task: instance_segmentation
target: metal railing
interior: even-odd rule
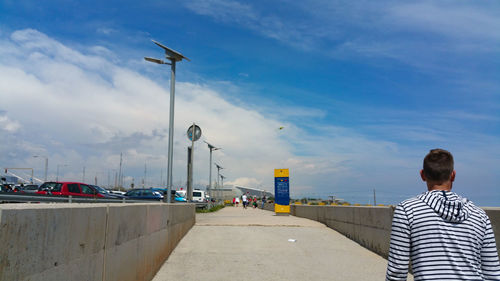
[[[5,192],[0,192],[0,203],[69,203],[159,203],[164,202],[160,200],[144,199],[113,198],[91,197],[52,195],[30,194],[23,193]],[[196,206],[196,208],[207,208],[211,207],[211,203],[201,202],[193,202]],[[175,204],[187,204],[182,202],[175,202]]]
[[[141,203],[162,202],[157,200],[140,199],[114,198],[87,197],[73,196],[62,196],[33,194],[5,192],[0,192],[0,203],[12,203],[41,202],[64,203]]]

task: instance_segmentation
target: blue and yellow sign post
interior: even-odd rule
[[[275,185],[275,214],[288,214],[290,213],[289,178],[289,169],[274,169]]]

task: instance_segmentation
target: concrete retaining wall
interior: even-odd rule
[[[318,221],[339,232],[363,246],[387,259],[389,249],[390,235],[394,208],[390,206],[374,206],[370,207],[362,206],[333,206],[299,205],[291,205],[290,211],[292,215]],[[500,256],[500,208],[494,208],[488,207],[484,209],[490,218],[495,235],[497,247]],[[273,204],[266,204],[265,209],[270,211],[274,211]]]
[[[274,212],[274,203],[264,203],[264,210],[266,210]]]
[[[195,205],[189,204],[145,203],[147,204],[8,204],[0,205],[0,280],[151,280],[180,240],[195,223]]]
[[[296,216],[310,219],[318,221],[339,232],[363,246],[384,257],[387,257],[389,248],[391,226],[392,222],[393,210],[391,207],[378,207],[324,206],[292,205],[291,214]]]
[[[482,209],[486,212],[490,219],[492,226],[492,228],[495,234],[495,237],[497,248],[500,257],[500,208],[496,207],[483,207]]]

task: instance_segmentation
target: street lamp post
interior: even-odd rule
[[[56,181],[57,183],[58,181],[59,169],[60,167],[64,167],[68,165],[66,164],[58,164],[57,166]]]
[[[206,145],[207,144],[210,151],[209,166],[209,189],[212,193],[212,153],[214,150],[218,150],[221,149],[214,146],[205,141]]]
[[[41,157],[44,158],[45,158],[45,168],[44,181],[47,182],[47,178],[48,166],[48,157],[44,156],[36,155],[32,157],[37,158]]]
[[[215,164],[215,165],[217,169],[217,174],[218,172],[217,177],[217,186],[218,190],[220,188],[219,184],[220,170],[223,169],[224,169],[224,168],[216,163]]]
[[[224,178],[227,178],[221,174],[220,176],[221,178],[221,184],[220,197],[224,197],[223,194],[224,190],[223,192],[223,186]]]
[[[170,102],[169,125],[168,155],[167,170],[167,186],[168,192],[167,201],[169,204],[171,200],[172,180],[173,154],[173,144],[174,122],[174,114],[175,92],[175,70],[176,62],[185,59],[190,61],[188,58],[177,52],[155,41],[152,42],[157,45],[163,49],[164,49],[166,57],[170,62],[170,63],[165,62],[162,60],[148,57],[144,57],[147,61],[159,64],[166,64],[171,65],[170,95]]]
[[[221,188],[223,188],[223,184],[224,180],[226,177],[221,174],[220,176],[221,178]]]
[[[142,184],[142,187],[145,188],[145,187],[147,184],[146,185],[147,170],[147,164],[145,161],[144,168],[144,176]]]

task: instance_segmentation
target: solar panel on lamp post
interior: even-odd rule
[[[164,49],[166,58],[171,62],[169,63],[162,60],[148,57],[144,57],[145,60],[151,62],[159,64],[167,64],[171,66],[170,94],[170,101],[169,124],[169,130],[168,151],[167,174],[167,191],[168,189],[167,203],[171,202],[172,179],[173,157],[173,143],[174,121],[174,115],[175,93],[175,70],[176,62],[185,59],[189,61],[189,59],[178,52],[171,49],[153,40],[151,41],[163,49]]]

